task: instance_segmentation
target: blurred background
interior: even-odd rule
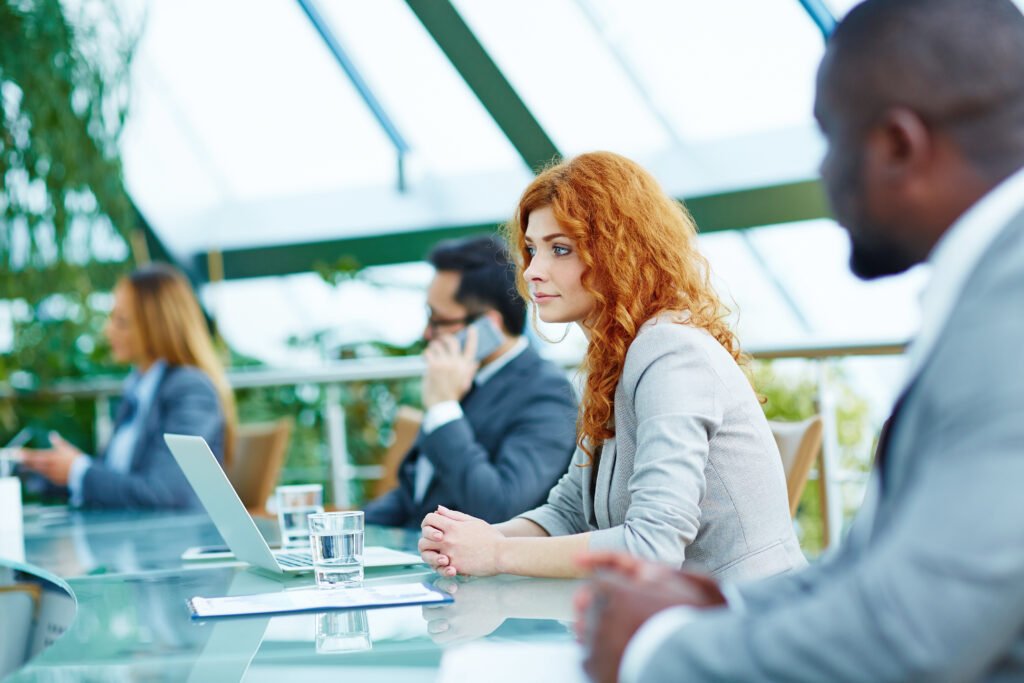
[[[817,473],[804,493],[798,520],[805,549],[814,552],[833,540],[860,501],[874,440],[901,378],[899,351],[916,329],[923,269],[867,285],[848,273],[846,236],[830,217],[816,174],[824,146],[811,115],[815,72],[828,30],[854,0],[202,0],[0,0],[0,443],[26,425],[58,430],[87,450],[103,439],[125,369],[112,364],[101,332],[116,278],[150,259],[172,262],[190,275],[229,365],[243,423],[291,417],[295,422],[280,482],[324,481],[335,504],[357,505],[375,490],[398,406],[419,402],[416,356],[425,320],[424,289],[433,272],[421,259],[439,239],[494,231],[507,219],[533,172],[554,158],[602,148],[628,155],[652,171],[668,192],[686,202],[701,228],[701,243],[746,350],[756,357],[751,370],[770,417],[793,420],[823,415],[827,498],[821,498]],[[585,346],[575,330],[559,346],[538,342],[571,373]]]

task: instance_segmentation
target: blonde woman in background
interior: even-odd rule
[[[154,264],[138,269],[115,286],[113,308],[104,330],[116,362],[133,365],[133,371],[125,382],[123,399],[117,412],[113,435],[99,458],[86,455],[55,432],[50,433],[51,449],[23,450],[23,466],[44,476],[53,484],[68,488],[71,505],[116,508],[192,508],[199,502],[162,439],[165,432],[204,436],[224,466],[230,462],[236,420],[233,395],[214,349],[202,312],[187,280],[180,272],[166,265]]]

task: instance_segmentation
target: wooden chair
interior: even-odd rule
[[[373,492],[374,497],[380,496],[396,487],[398,483],[398,470],[404,457],[415,442],[423,417],[423,411],[407,406],[399,406],[393,422],[394,439],[385,452],[381,462],[382,470],[381,478],[376,482]]]
[[[244,424],[238,427],[233,461],[227,472],[230,481],[246,508],[254,515],[266,514],[265,505],[276,485],[283,465],[293,425],[292,418],[283,418],[272,422]]]
[[[791,515],[795,515],[802,494],[806,484],[811,467],[820,454],[823,437],[823,424],[820,416],[815,416],[798,422],[769,421],[770,427],[779,449],[786,475],[788,496]],[[825,510],[824,487],[824,476],[819,476],[820,489],[822,493],[822,507],[823,515]]]

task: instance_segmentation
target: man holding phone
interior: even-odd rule
[[[516,290],[514,270],[503,242],[494,236],[445,241],[437,245],[427,258],[437,271],[427,290],[428,322],[424,331],[426,371],[423,378],[422,397],[425,415],[419,436],[399,468],[398,487],[365,506],[366,522],[394,526],[418,527],[423,517],[441,505],[493,522],[502,522],[541,503],[566,468],[575,446],[576,399],[568,380],[555,365],[540,358],[522,335],[526,324],[526,305]]]

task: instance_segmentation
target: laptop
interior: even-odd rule
[[[313,568],[310,550],[292,549],[272,550],[256,526],[254,521],[242,503],[212,451],[202,437],[185,435],[165,434],[164,438],[170,450],[234,557],[258,568],[277,574],[311,572]],[[364,549],[364,568],[417,565],[423,563],[419,556],[382,547],[369,546]]]

